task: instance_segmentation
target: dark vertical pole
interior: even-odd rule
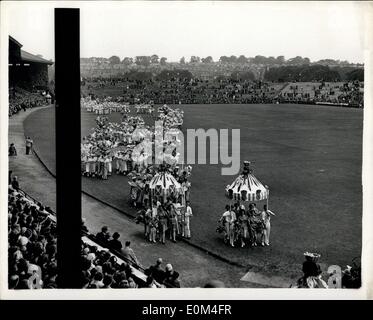
[[[80,48],[79,9],[69,9],[55,8],[55,85],[56,107],[56,179],[57,201],[57,242],[58,284],[60,288],[79,288],[80,273],[81,211],[81,185],[80,162],[80,64]]]

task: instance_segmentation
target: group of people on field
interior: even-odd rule
[[[146,200],[144,208],[139,211],[139,215],[136,220],[138,223],[142,222],[144,226],[144,237],[150,242],[154,243],[159,242],[165,245],[167,237],[171,241],[176,242],[178,237],[182,237],[187,239],[191,239],[190,220],[193,214],[190,201],[186,201],[185,205],[182,204],[181,197],[177,198],[172,196],[167,198],[165,202],[160,196],[158,199],[154,199],[152,204]]]
[[[112,112],[129,113],[130,111],[130,106],[126,103],[122,103],[115,101],[110,97],[106,97],[100,100],[101,99],[92,99],[90,95],[81,99],[81,106],[88,112],[92,112],[99,115],[104,115],[111,114]]]
[[[134,171],[138,173],[143,172],[153,161],[153,157],[152,153],[145,150],[138,150],[137,146],[145,140],[152,145],[157,127],[145,125],[144,119],[139,116],[128,116],[124,113],[121,123],[116,123],[110,122],[106,116],[98,116],[96,120],[97,125],[91,134],[83,138],[81,146],[81,156],[82,172],[83,176],[100,178],[106,180],[114,171],[118,174],[126,175]],[[183,115],[181,111],[177,109],[173,109],[167,106],[163,106],[158,109],[158,118],[163,124],[164,128],[169,129],[179,126],[182,122]],[[176,162],[177,154],[170,154],[167,162]],[[173,141],[164,141],[163,143],[168,145],[176,142],[175,138]],[[147,149],[152,150],[151,146]]]
[[[244,204],[237,202],[233,205],[225,205],[225,211],[218,222],[217,232],[224,233],[224,241],[233,247],[238,246],[244,247],[245,246],[269,246],[270,244],[271,217],[276,215],[272,211],[268,209],[267,205],[264,205],[262,212],[257,208],[255,203],[250,203],[247,209]]]
[[[136,111],[137,114],[146,114],[153,115],[155,110],[153,104],[135,104],[134,107]]]

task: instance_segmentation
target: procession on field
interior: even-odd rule
[[[81,151],[82,172],[83,176],[100,178],[105,180],[115,172],[119,174],[133,176],[140,176],[144,179],[152,170],[153,157],[151,149],[154,144],[154,138],[157,128],[156,126],[150,126],[146,125],[144,119],[140,116],[128,116],[124,114],[120,123],[110,122],[107,116],[103,115],[99,115],[96,119],[96,126],[91,134],[83,138],[81,146]],[[182,123],[183,112],[178,109],[173,109],[165,105],[165,106],[158,108],[158,120],[162,122],[163,127],[168,130],[168,135],[162,142],[165,147],[171,147],[176,144],[180,142],[173,137],[171,129],[175,127],[179,127]],[[166,163],[178,163],[178,154],[162,154],[155,155],[158,164],[163,162],[163,157],[168,157]],[[92,104],[88,100],[84,100],[86,106]],[[122,111],[122,108],[116,108],[117,112]],[[144,148],[135,148],[141,144]],[[102,110],[102,108],[96,108],[96,110]],[[94,105],[98,102],[92,102]]]
[[[158,107],[156,119],[163,125],[160,129],[156,122],[154,126],[146,125],[145,121],[138,113],[144,113],[153,114],[155,107],[150,104],[135,104],[136,116],[127,115],[132,111],[130,107],[120,101],[115,101],[110,97],[101,100],[93,100],[89,97],[82,99],[82,106],[89,112],[94,112],[98,115],[96,119],[96,126],[91,134],[83,138],[81,146],[82,154],[82,174],[87,177],[96,178],[105,180],[114,174],[127,176],[129,188],[129,204],[139,212],[135,222],[144,224],[144,238],[153,243],[157,242],[164,243],[167,237],[174,242],[179,238],[191,238],[190,221],[192,210],[190,203],[191,179],[192,166],[179,165],[179,154],[177,150],[181,142],[178,138],[178,130],[183,124],[183,111],[165,105]],[[230,201],[218,222],[216,231],[223,234],[224,242],[232,247],[257,246],[269,246],[270,228],[270,219],[276,214],[268,209],[269,190],[268,186],[264,185],[253,175],[251,163],[244,160],[242,173],[226,188],[225,192]],[[157,132],[165,128],[167,132],[162,141],[163,149],[153,154],[153,149]],[[110,122],[106,114],[120,111],[123,115],[120,123]],[[256,205],[260,203],[265,202],[261,210]],[[164,148],[169,148],[172,152],[164,153]]]
[[[101,103],[84,98],[83,105],[90,112],[95,112],[100,114],[96,119],[96,126],[91,134],[83,138],[81,146],[82,154],[82,175],[91,178],[107,179],[114,174],[127,176],[130,189],[129,196],[129,202],[132,207],[140,210],[135,222],[144,224],[144,236],[148,241],[165,243],[166,235],[175,242],[178,237],[191,238],[190,219],[192,215],[192,209],[190,205],[190,195],[191,183],[189,179],[192,171],[192,166],[179,165],[179,154],[175,152],[163,153],[165,147],[173,150],[182,143],[177,138],[177,130],[183,123],[183,111],[165,105],[158,108],[158,119],[162,124],[162,128],[146,125],[144,119],[140,116],[130,116],[124,115],[120,124],[109,122],[108,117],[101,114],[105,109],[104,114],[112,112],[123,112],[123,108],[112,109],[120,103],[110,102],[105,102],[103,107],[98,107]],[[167,129],[167,133],[161,142],[164,148],[153,156],[152,149],[157,131]],[[153,113],[155,107],[148,105],[135,105],[136,113]]]

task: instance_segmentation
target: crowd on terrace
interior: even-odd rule
[[[323,102],[358,107],[363,107],[363,83],[358,81],[330,82],[317,81],[309,83],[285,83],[236,78],[226,77],[219,77],[214,79],[206,80],[195,78],[174,78],[158,80],[153,78],[138,80],[123,78],[108,78],[98,77],[96,78],[85,78],[83,82],[83,91],[86,95],[98,93],[101,89],[110,89],[110,92],[115,91],[117,96],[132,104],[138,101],[152,101],[156,104],[247,104],[274,103],[310,103]],[[296,88],[290,90],[289,84]]]
[[[26,111],[27,109],[32,108],[43,106],[53,103],[53,99],[52,94],[46,91],[36,92],[32,92],[19,88],[11,88],[9,92],[9,112],[8,110],[9,117],[22,111]]]
[[[19,189],[19,185],[13,182],[9,185],[8,202],[8,238],[9,242],[8,253],[9,279],[9,289],[55,288],[56,288],[57,267],[56,258],[57,249],[56,226],[55,220],[51,213],[49,208],[45,208],[42,204],[31,199]]]
[[[57,246],[56,218],[52,210],[33,199],[21,190],[18,183],[10,173],[8,191],[8,264],[9,268],[8,279],[9,289],[30,289],[47,288],[52,289],[58,287]],[[110,233],[107,227],[103,227],[101,231],[95,236],[91,235],[82,221],[81,264],[81,288],[147,288],[180,287],[179,274],[168,262],[164,268],[160,257],[155,265],[144,270],[127,240],[123,247],[118,232]]]

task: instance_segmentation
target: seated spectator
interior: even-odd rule
[[[129,288],[138,288],[138,285],[137,285],[132,277],[129,277],[128,280],[128,284]]]
[[[134,264],[138,266],[140,266],[140,264],[134,252],[130,247],[131,243],[130,241],[126,241],[125,243],[125,247],[123,248],[121,252],[124,257],[132,264]]]
[[[123,273],[124,272],[127,278],[131,276],[132,275],[132,271],[130,265],[128,263],[124,262],[120,265],[119,270],[119,271]]]
[[[105,227],[102,227],[101,232],[97,233],[96,236],[96,241],[100,244],[105,247],[108,247],[108,243],[110,238],[110,234],[107,226],[103,226]]]
[[[91,285],[95,286],[96,288],[100,288],[104,287],[103,278],[103,274],[101,272],[97,272],[94,277],[92,283],[91,281]]]
[[[11,143],[9,148],[8,155],[11,156],[17,156],[17,153],[16,148],[14,144],[15,143]]]
[[[22,290],[27,289],[31,289],[31,286],[28,279],[24,278],[22,280],[21,278],[18,284],[15,289],[20,289]]]
[[[180,281],[178,280],[179,276],[179,273],[173,270],[173,268],[171,264],[167,264],[166,266],[166,270],[164,283],[169,285],[172,287],[180,288]]]
[[[146,283],[146,288],[158,288],[154,280],[154,279],[150,274],[147,278]]]
[[[13,189],[16,190],[20,189],[19,188],[19,184],[17,176],[14,176],[11,184]]]
[[[111,275],[105,275],[104,279],[103,280],[103,284],[104,284],[103,288],[111,288],[112,282],[113,284],[113,279]]]
[[[85,224],[85,220],[86,222],[85,218],[82,218],[81,227],[83,233],[88,233],[89,231]]]
[[[155,265],[151,266],[150,268],[146,270],[154,279],[154,280],[160,284],[163,284],[164,281],[166,276],[166,272],[163,270],[161,266],[163,262],[162,258],[158,258]]]
[[[109,248],[114,250],[119,251],[122,249],[122,245],[121,241],[117,240],[120,238],[120,234],[117,232],[115,232],[112,237],[112,239],[108,242],[108,246]]]
[[[8,285],[9,289],[15,289],[18,285],[19,281],[19,277],[20,276],[12,274],[14,275],[10,275],[8,281]]]
[[[49,288],[49,289],[53,288],[57,288],[57,271],[58,271],[56,262],[49,265],[47,272],[48,276],[44,284],[44,288]]]
[[[82,275],[81,282],[81,288],[84,289],[88,288],[90,283],[90,281],[89,277]]]

